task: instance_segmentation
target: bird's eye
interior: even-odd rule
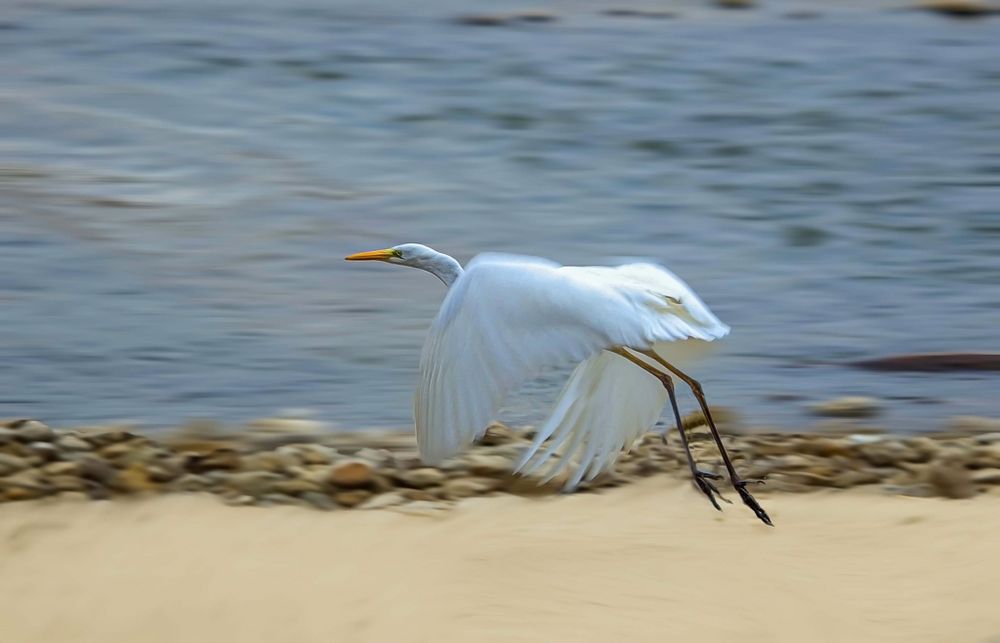
[[[403,254],[401,250],[397,249],[393,249],[393,255],[397,258],[399,259],[403,259]]]
[[[681,305],[682,303],[680,298],[678,298],[670,296],[666,296],[666,298],[669,302],[674,304],[677,305]]]

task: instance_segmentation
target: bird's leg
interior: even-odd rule
[[[672,378],[666,374],[661,374],[659,378],[667,391],[675,419],[676,427],[682,443],[692,475],[694,484],[707,496],[717,510],[722,510],[716,500],[715,495],[724,501],[729,502],[718,490],[710,480],[722,479],[721,475],[700,470],[697,466],[689,446],[683,423],[681,419],[676,399],[675,390]],[[666,432],[662,438],[666,444]]]
[[[678,432],[684,449],[695,486],[706,496],[717,510],[722,510],[715,496],[728,503],[729,501],[722,495],[711,481],[721,479],[720,475],[699,470],[691,452],[677,404],[673,380],[669,375],[658,370],[623,349],[616,349],[615,353],[622,356],[648,372],[658,379],[667,391],[673,411]],[[662,440],[667,443],[667,436],[665,432]]]
[[[733,486],[737,491],[743,501],[755,514],[761,521],[770,526],[774,525],[766,512],[747,489],[746,485],[751,482],[762,482],[744,480],[736,471],[733,465],[712,417],[701,384],[662,358],[653,351],[640,351],[645,355],[651,358],[674,374],[688,385],[698,401],[710,430],[717,445]]]

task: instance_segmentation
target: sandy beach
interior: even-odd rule
[[[1000,495],[989,493],[968,501],[884,496],[860,490],[768,495],[767,505],[778,526],[767,529],[740,505],[717,514],[687,484],[659,476],[601,493],[531,499],[511,496],[468,499],[452,510],[422,514],[418,509],[321,512],[295,507],[257,508],[228,507],[207,496],[181,495],[111,502],[38,501],[0,505],[0,614],[5,640],[11,643],[209,641],[666,641],[1000,641],[996,535],[1000,522]]]

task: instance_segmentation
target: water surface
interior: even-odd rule
[[[78,2],[10,2],[0,25],[0,305],[0,415],[30,415],[63,424],[125,418],[160,426],[199,416],[237,421],[297,408],[347,427],[406,425],[422,336],[444,293],[441,284],[425,274],[387,266],[345,264],[344,254],[409,241],[425,242],[464,260],[485,249],[537,254],[570,264],[608,264],[639,257],[665,263],[687,280],[735,331],[715,357],[695,370],[716,403],[739,408],[756,424],[800,425],[808,402],[845,394],[869,394],[888,400],[886,423],[899,430],[934,428],[952,414],[998,414],[996,374],[870,374],[837,366],[842,361],[908,351],[996,349],[1000,284],[1000,20],[960,22],[920,13],[822,7],[812,20],[790,20],[779,7],[730,14],[687,6],[671,21],[602,16],[600,3],[558,3],[555,23],[477,29],[449,23],[464,5],[324,2]],[[512,421],[538,421],[562,379],[558,372],[529,385],[503,414]]]

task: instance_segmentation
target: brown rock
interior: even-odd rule
[[[53,475],[48,478],[48,482],[56,491],[85,491],[87,486],[84,480],[78,477],[71,475]]]
[[[802,453],[810,454],[824,457],[843,456],[849,457],[853,455],[853,445],[845,438],[814,438],[816,439],[802,441],[798,446]]]
[[[172,482],[170,488],[180,491],[189,492],[203,491],[209,488],[212,483],[207,477],[195,474],[185,474]]]
[[[486,446],[495,446],[508,443],[516,439],[516,435],[510,427],[498,422],[494,422],[488,426],[483,436],[480,441],[480,444]]]
[[[275,490],[275,485],[281,481],[286,480],[282,475],[264,471],[239,471],[224,473],[223,482],[227,487],[243,494],[258,497]]]
[[[205,454],[189,454],[185,466],[186,470],[193,473],[202,473],[214,470],[234,471],[241,468],[241,460],[239,455],[234,449],[218,449]]]
[[[107,460],[114,460],[129,453],[134,447],[131,441],[127,441],[110,444],[99,449],[99,455]]]
[[[87,451],[93,447],[89,442],[74,434],[67,434],[58,438],[55,443],[59,449],[67,451]]]
[[[102,459],[91,455],[88,455],[78,460],[79,472],[81,477],[106,485],[114,481],[117,475],[117,473],[114,468]]]
[[[157,485],[151,480],[149,475],[145,468],[140,465],[134,465],[119,473],[111,486],[115,489],[124,493],[135,493],[150,492],[156,489]]]
[[[280,450],[246,454],[241,457],[241,466],[243,470],[278,472],[290,471],[301,463],[296,454],[285,453]]]
[[[27,459],[20,457],[4,453],[0,453],[0,476],[5,476],[25,469],[31,466],[31,464]]]
[[[468,467],[469,472],[478,476],[503,476],[509,474],[513,468],[513,464],[510,459],[499,455],[471,454],[465,461]]]
[[[7,422],[6,427],[12,431],[15,438],[23,442],[51,441],[55,436],[54,431],[46,425],[36,420],[30,419],[20,419]]]
[[[938,372],[966,370],[1000,370],[1000,353],[927,353],[892,356],[854,362],[849,365],[873,370]],[[983,15],[982,9],[990,6],[977,0],[929,0],[921,4],[922,9],[960,16],[965,12],[976,15]]]
[[[77,462],[67,461],[60,461],[47,464],[41,470],[47,475],[57,476],[60,475],[77,475],[79,472],[79,465]]]
[[[80,436],[95,447],[100,448],[114,443],[126,441],[139,437],[132,433],[120,427],[98,427],[79,431]]]
[[[442,493],[445,498],[450,499],[458,499],[487,494],[499,488],[503,481],[494,478],[486,477],[466,477],[464,478],[457,478],[446,481],[442,486]]]
[[[926,472],[926,482],[932,487],[936,494],[947,498],[958,499],[970,498],[976,495],[977,491],[968,471],[958,463],[948,460],[929,465]]]
[[[424,489],[402,489],[397,492],[390,493],[397,493],[405,499],[409,501],[435,501],[442,495],[443,490],[439,487]]]
[[[863,485],[876,484],[882,482],[882,477],[878,472],[868,469],[852,470],[842,471],[833,476],[832,485],[838,488],[850,488]]]
[[[286,479],[275,482],[272,486],[273,490],[280,493],[297,495],[312,492],[318,492],[322,491],[322,486],[312,481],[301,479]]]
[[[3,494],[5,499],[9,501],[14,501],[27,500],[41,497],[45,495],[45,492],[41,490],[25,487],[11,487],[4,490]]]
[[[1000,485],[1000,468],[991,468],[987,469],[981,469],[973,472],[971,477],[973,482],[977,484]]]
[[[898,441],[890,439],[885,439],[875,442],[859,445],[855,448],[863,458],[873,465],[881,467],[892,466],[904,462],[916,462],[925,459],[920,452]]]
[[[395,476],[397,480],[406,486],[422,489],[442,484],[447,478],[446,474],[437,468],[425,467],[407,471],[397,472]]]
[[[360,505],[374,495],[370,491],[362,489],[355,489],[348,491],[341,491],[334,494],[332,499],[339,505],[345,507],[354,507]]]
[[[812,405],[811,409],[814,414],[828,417],[849,418],[865,418],[872,417],[878,414],[880,409],[878,401],[871,397],[855,396],[847,396],[826,401]]]
[[[1000,418],[973,416],[965,415],[967,416],[957,416],[951,419],[948,426],[948,430],[955,433],[976,434],[986,434],[996,432],[1000,432]]]
[[[371,464],[363,460],[358,460],[345,460],[337,463],[332,466],[329,471],[329,482],[338,487],[350,488],[363,487],[372,484],[374,480],[374,470]]]

